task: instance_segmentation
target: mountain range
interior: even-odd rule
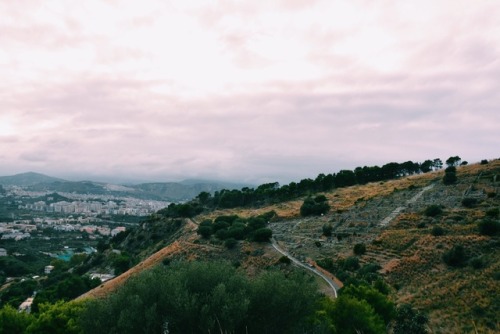
[[[100,195],[111,195],[123,197],[131,197],[143,199],[160,200],[174,202],[185,201],[193,198],[203,191],[211,193],[224,189],[241,189],[249,184],[242,184],[208,180],[186,180],[178,182],[156,182],[128,185],[124,185],[101,182],[87,181],[70,181],[33,172],[29,172],[8,176],[0,176],[0,185],[5,186],[17,186],[29,191],[63,192],[68,193]]]

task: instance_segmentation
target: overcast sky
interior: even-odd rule
[[[0,0],[0,176],[32,171],[68,178],[112,177],[121,179],[160,180],[178,180],[186,178],[209,178],[259,183],[274,181],[284,183],[359,166],[459,156],[470,162],[500,157],[500,7],[498,1],[424,0],[405,1],[309,0],[255,1],[91,1]]]

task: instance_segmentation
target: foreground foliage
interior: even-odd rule
[[[113,294],[104,299],[67,302],[60,301],[53,304],[40,304],[38,313],[30,314],[20,313],[9,305],[0,310],[0,333],[93,333],[250,333],[383,333],[395,314],[393,305],[382,292],[367,284],[345,287],[337,300],[332,300],[319,294],[315,281],[311,276],[302,272],[268,270],[257,276],[250,278],[230,264],[223,262],[174,262],[139,274]]]

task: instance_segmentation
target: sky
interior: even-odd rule
[[[277,181],[283,184],[345,169],[411,160],[415,162],[458,155],[469,163],[500,157],[500,7],[498,1],[442,0],[397,1],[325,0],[210,1],[122,0],[94,1],[0,0],[0,176],[32,171],[70,179],[90,178],[171,181],[194,178],[260,183]]]

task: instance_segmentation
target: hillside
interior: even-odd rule
[[[0,176],[0,185],[9,186],[30,186],[41,183],[50,183],[54,182],[65,181],[64,180],[57,178],[38,173],[32,172],[26,172],[28,173],[23,173],[10,176]]]
[[[119,197],[130,197],[144,199],[149,199],[175,202],[191,200],[201,192],[207,192],[211,193],[223,189],[232,189],[227,187],[231,185],[227,183],[220,183],[216,181],[192,182],[168,182],[146,183],[125,186],[91,181],[66,181],[48,177],[44,177],[40,174],[29,175],[0,178],[0,184],[22,186],[32,191],[56,192],[81,194],[102,195],[111,195]],[[237,185],[232,186],[237,188]]]
[[[485,221],[498,221],[500,175],[500,159],[489,163],[457,167],[457,183],[452,185],[443,185],[443,170],[394,180],[336,189],[325,194],[331,207],[329,214],[317,217],[300,217],[299,212],[302,200],[296,200],[253,209],[238,208],[215,211],[195,217],[196,222],[234,214],[243,217],[252,217],[274,209],[277,215],[269,225],[276,240],[295,257],[305,262],[315,261],[344,281],[358,278],[357,269],[345,269],[345,259],[357,258],[359,266],[379,268],[378,273],[390,285],[392,298],[399,304],[409,303],[430,315],[430,326],[433,333],[464,332],[494,332],[500,327],[496,316],[500,311],[500,301],[498,296],[500,272],[499,236],[479,230]],[[215,240],[205,241],[195,234],[195,225],[189,220],[182,229],[181,236],[175,242],[163,246],[155,245],[159,252],[144,251],[142,255],[155,253],[118,278],[104,284],[88,295],[101,296],[114,289],[130,276],[166,259],[223,258],[238,262],[250,274],[277,263],[281,256],[269,245],[240,241],[236,249],[228,250]],[[458,263],[446,262],[457,248],[462,249]],[[353,257],[353,247],[360,244],[364,245],[365,252]],[[324,237],[322,230],[325,225],[332,225],[332,236]],[[440,208],[437,214],[427,212],[433,206]]]

